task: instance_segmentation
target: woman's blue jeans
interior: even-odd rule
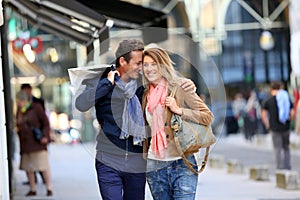
[[[147,180],[154,200],[194,200],[195,198],[196,191],[198,179],[198,175],[193,173],[185,164],[182,159],[174,161],[167,161],[169,162],[153,160],[147,159]],[[196,165],[196,161],[193,155],[186,158],[192,163]],[[197,166],[195,166],[194,169],[197,170]]]

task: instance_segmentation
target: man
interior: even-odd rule
[[[129,119],[131,125],[138,125],[139,132],[133,130],[134,128],[126,132],[122,128],[130,123],[123,123],[123,120],[128,119],[127,113],[131,112],[129,102],[137,108],[131,114],[143,120],[141,106],[137,97],[141,97],[143,92],[143,88],[137,88],[137,81],[142,65],[142,61],[144,45],[141,41],[132,39],[130,40],[124,40],[120,43],[116,53],[116,70],[107,68],[99,80],[96,88],[93,87],[95,80],[85,80],[86,87],[82,94],[77,97],[75,104],[77,109],[81,111],[86,111],[93,105],[95,106],[97,119],[101,127],[101,129],[97,137],[96,158],[95,164],[100,192],[102,199],[106,200],[110,199],[139,200],[144,199],[146,178],[145,173],[145,161],[142,157],[142,148],[141,143],[146,136],[143,124],[135,124]],[[137,138],[137,144],[134,144],[133,138]],[[144,122],[140,120],[139,123]]]
[[[281,84],[275,81],[271,83],[270,88],[271,97],[270,97],[263,102],[262,107],[261,118],[263,122],[267,129],[270,129],[272,136],[273,145],[275,153],[276,167],[278,169],[286,169],[291,170],[290,153],[289,145],[290,127],[290,120],[294,117],[293,106],[291,102],[287,112],[289,113],[289,119],[284,122],[281,122],[279,116],[279,112],[278,103],[279,97],[278,92],[281,88]],[[285,99],[280,99],[281,101]],[[287,100],[290,101],[290,99]],[[290,102],[285,102],[288,103]]]
[[[116,68],[106,68],[99,81],[93,79],[84,81],[86,88],[75,100],[76,108],[80,111],[86,111],[94,105],[96,110],[96,116],[101,128],[97,138],[96,157],[95,166],[97,173],[100,192],[103,200],[113,199],[134,200],[143,200],[145,195],[145,189],[146,177],[145,173],[146,161],[142,155],[143,149],[142,144],[146,136],[143,115],[140,102],[142,97],[144,88],[138,86],[138,81],[142,67],[142,63],[144,44],[140,40],[133,39],[123,40],[119,45],[116,51]],[[194,85],[187,81],[181,86],[189,90],[194,89]],[[98,81],[96,88],[92,86]]]
[[[25,83],[21,85],[21,90],[25,92],[30,98],[31,103],[32,102],[36,102],[41,104],[44,110],[45,110],[45,106],[44,101],[42,98],[38,98],[34,96],[33,97],[32,90],[32,86],[30,84],[26,83]],[[43,178],[42,172],[39,172],[40,175],[42,179],[43,183],[45,183],[44,176]],[[22,183],[25,185],[29,184],[29,181]],[[37,182],[37,177],[35,172],[35,182]]]

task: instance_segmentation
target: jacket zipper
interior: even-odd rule
[[[128,158],[128,137],[126,140],[126,145],[125,156],[125,160],[129,159]]]

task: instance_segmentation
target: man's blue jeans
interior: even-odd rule
[[[194,200],[195,198],[196,191],[198,179],[198,175],[189,170],[182,159],[174,161],[170,161],[168,162],[152,160],[148,159],[147,164],[147,180],[154,200]],[[189,156],[188,159],[191,163],[196,164],[196,160],[195,160],[194,156]],[[197,170],[197,165],[193,168]]]
[[[95,167],[96,167],[98,182],[101,195],[103,200],[145,200],[145,193],[146,173],[131,173],[119,171],[105,165],[96,159]]]

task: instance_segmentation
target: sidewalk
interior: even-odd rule
[[[95,145],[91,143],[87,144],[77,144],[73,145],[51,144],[49,150],[49,154],[52,176],[54,197],[45,197],[46,190],[40,179],[37,188],[37,197],[26,198],[24,196],[28,191],[30,187],[22,185],[22,182],[26,180],[25,172],[18,170],[19,157],[16,157],[15,167],[15,191],[14,200],[36,199],[75,200],[96,200],[100,199],[94,166],[94,151]],[[276,187],[275,175],[271,175],[269,181],[256,181],[250,180],[248,173],[240,174],[228,174],[225,169],[217,169],[209,168],[208,164],[207,167],[200,175],[196,198],[202,200],[290,200],[300,200],[300,190],[285,190]],[[218,146],[229,144],[234,148],[240,145],[250,148],[259,148],[253,145],[243,144],[243,140],[240,135],[230,136],[231,137],[221,138],[218,142]],[[148,188],[146,188],[146,200],[153,200]],[[265,151],[262,147],[261,151]]]
[[[273,151],[272,141],[271,134],[258,134],[254,136],[252,141],[246,141],[242,132],[237,134],[231,134],[223,138],[219,138],[221,139],[223,143],[226,143],[244,147],[249,148],[259,149],[263,151]],[[291,152],[297,155],[300,155],[300,135],[298,135],[294,132],[291,132],[290,138],[290,142]]]
[[[276,187],[276,182],[274,176],[270,177],[270,181],[256,181],[250,180],[248,174],[228,174],[225,169],[220,170],[207,168],[204,173],[200,175],[197,192],[196,200],[300,200],[300,190],[290,190],[292,191],[281,189]]]
[[[270,181],[254,181],[249,178],[249,174],[248,167],[254,165],[250,162],[246,162],[244,168],[244,174],[228,174],[225,163],[225,167],[221,169],[215,169],[207,167],[204,172],[200,175],[199,179],[196,199],[207,200],[284,200],[300,200],[300,190],[287,190],[276,187],[276,181],[275,174],[270,170]],[[221,151],[227,148],[231,148],[237,154],[244,154],[239,156],[245,158],[241,161],[243,164],[243,160],[251,160],[251,154],[254,150],[259,152],[259,154],[269,153],[273,157],[273,151],[271,134],[255,136],[251,142],[245,140],[243,133],[240,134],[235,134],[220,138],[217,142],[216,146],[219,151],[211,150],[210,155],[212,156],[215,154],[223,156]],[[299,158],[300,154],[299,136],[291,133],[291,144],[294,144],[291,149],[292,159],[293,161],[297,160],[296,165],[294,165],[294,169],[299,172],[300,168]],[[232,153],[231,157],[227,155],[228,160],[234,156]],[[248,149],[248,153],[244,153],[246,149]],[[273,162],[268,164],[272,167]],[[294,159],[296,155],[298,159]]]

